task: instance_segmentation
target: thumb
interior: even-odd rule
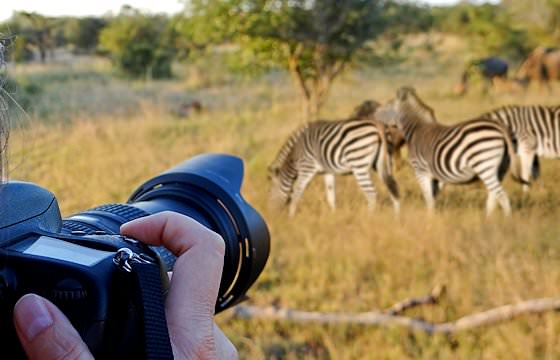
[[[35,294],[27,294],[20,299],[16,304],[14,310],[14,321],[17,334],[24,349],[29,359],[42,359],[46,360],[63,359],[71,360],[93,359],[93,357],[77,332],[63,313],[53,304],[47,300]]]

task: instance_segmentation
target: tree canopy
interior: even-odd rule
[[[288,70],[303,95],[308,119],[314,119],[326,99],[333,80],[351,63],[355,60],[359,53],[367,50],[366,43],[382,33],[385,26],[383,15],[384,1],[372,0],[350,0],[346,1],[328,0],[192,0],[186,5],[184,35],[194,45],[231,42],[239,45],[236,53],[238,62],[241,66],[253,69],[265,67],[280,67]]]

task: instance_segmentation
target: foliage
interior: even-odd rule
[[[546,46],[556,44],[560,39],[560,0],[543,0],[539,1],[527,0],[502,0],[503,6],[511,13],[514,20],[521,25],[530,31],[538,41],[540,45]]]
[[[396,36],[404,34],[423,32],[430,31],[434,25],[434,17],[432,14],[432,8],[426,5],[419,5],[415,3],[391,1],[384,4],[383,14],[386,24],[384,30],[384,35]]]
[[[478,5],[467,3],[461,3],[456,6],[450,7],[443,7],[434,9],[434,13],[436,26],[440,31],[458,34],[468,39],[474,55],[478,56],[499,55],[515,59],[521,59],[532,47],[527,30],[515,26],[510,15],[499,5],[487,4]]]
[[[233,43],[240,46],[228,55],[234,55],[240,68],[264,68],[281,67],[290,71],[305,100],[308,120],[316,117],[318,111],[325,101],[333,81],[348,65],[354,61],[359,52],[365,50],[367,41],[373,39],[383,30],[382,9],[383,2],[374,0],[352,0],[343,2],[334,0],[284,0],[280,1],[264,0],[195,0],[187,3],[185,24],[182,28],[185,36],[195,45]]]
[[[16,38],[11,57],[17,61],[29,61],[35,58],[35,52],[39,52],[39,59],[44,63],[47,59],[47,55],[53,52],[56,45],[55,36],[56,19],[47,17],[36,13],[20,12],[16,12],[9,21],[2,25],[5,33],[14,34]]]
[[[173,58],[173,51],[165,44],[161,40],[167,25],[167,18],[162,16],[149,16],[129,7],[124,7],[119,15],[110,21],[108,25],[100,32],[100,47],[109,52],[114,62],[122,73],[130,77],[139,78],[143,77],[164,78],[171,76],[171,62]]]
[[[63,34],[66,42],[74,47],[74,50],[84,52],[90,52],[96,48],[98,44],[98,38],[101,31],[107,24],[107,20],[102,18],[94,17],[85,17],[83,18],[71,18],[66,21]]]

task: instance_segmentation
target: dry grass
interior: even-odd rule
[[[385,189],[380,189],[382,204],[374,214],[367,214],[365,201],[352,178],[337,179],[338,210],[334,213],[328,210],[321,180],[316,179],[305,194],[296,219],[270,211],[267,205],[266,167],[288,134],[299,124],[297,95],[284,79],[273,79],[258,84],[216,87],[202,91],[198,94],[212,104],[210,111],[192,119],[180,120],[171,118],[165,108],[144,102],[138,115],[74,119],[72,125],[45,126],[38,124],[25,132],[24,146],[14,147],[13,158],[18,160],[12,176],[40,183],[57,194],[63,212],[67,214],[106,202],[124,201],[133,189],[146,179],[184,159],[201,152],[228,152],[241,156],[246,164],[245,196],[267,217],[272,236],[272,252],[267,267],[250,293],[252,303],[324,311],[363,311],[387,307],[399,299],[427,293],[437,282],[447,284],[449,294],[440,306],[416,310],[412,314],[434,321],[450,320],[466,314],[519,300],[560,294],[560,231],[557,226],[560,192],[557,187],[560,165],[553,161],[544,161],[542,179],[525,198],[519,186],[508,179],[505,185],[514,206],[513,217],[505,220],[498,211],[490,220],[484,217],[485,190],[479,186],[447,187],[439,197],[437,216],[427,217],[417,184],[407,166],[396,174],[403,193],[401,217],[394,218]],[[438,358],[445,359],[525,359],[532,358],[555,359],[560,357],[560,316],[556,314],[520,319],[508,324],[461,334],[453,338],[409,333],[403,330],[354,326],[325,326],[233,320],[226,314],[218,316],[218,321],[246,359],[366,359]],[[505,103],[555,103],[556,97],[532,92],[528,96],[500,94],[483,97],[474,93],[464,98],[457,98],[449,94],[457,73],[447,69],[443,74],[435,66],[416,69],[354,72],[339,81],[324,112],[325,117],[334,118],[348,115],[355,105],[367,98],[384,101],[390,98],[399,85],[413,84],[444,123],[466,118]]]

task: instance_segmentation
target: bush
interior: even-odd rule
[[[164,45],[161,40],[167,25],[167,18],[159,16],[149,16],[127,7],[100,32],[100,47],[109,53],[118,69],[125,75],[136,78],[146,77],[157,78],[171,77],[171,62],[175,53]]]

